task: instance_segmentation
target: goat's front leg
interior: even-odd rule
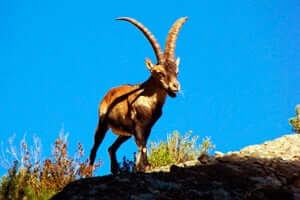
[[[136,131],[134,137],[135,137],[135,141],[138,147],[138,153],[136,161],[136,167],[137,171],[145,171],[146,167],[150,166],[149,165],[147,158],[147,151],[146,144],[149,133],[148,135],[147,130],[148,129],[136,128]]]

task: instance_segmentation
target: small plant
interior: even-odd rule
[[[15,161],[13,166],[8,172],[8,176],[4,176],[1,181],[0,196],[0,200],[5,199],[9,200],[16,199],[22,199],[26,198],[33,199],[33,191],[28,181],[30,178],[28,174],[23,170],[18,170],[18,161]]]
[[[152,167],[158,167],[172,164],[176,164],[188,161],[197,159],[200,155],[206,154],[216,146],[211,143],[210,138],[207,137],[203,139],[201,144],[197,146],[198,135],[191,137],[192,133],[191,131],[187,132],[184,136],[181,136],[178,131],[174,131],[172,135],[167,135],[167,142],[162,141],[158,143],[150,142],[150,150],[148,156],[148,160]]]
[[[299,103],[296,107],[296,117],[292,118],[289,119],[289,122],[292,127],[293,125],[293,129],[296,133],[300,134],[300,105]]]
[[[6,152],[14,158],[13,164],[9,164],[10,160],[6,157],[0,158],[8,169],[8,175],[2,177],[0,184],[0,200],[5,199],[9,200],[16,199],[44,200],[51,198],[53,195],[62,190],[65,185],[75,180],[83,177],[90,176],[93,171],[101,165],[101,161],[94,165],[94,169],[90,169],[88,160],[82,161],[84,154],[84,150],[82,144],[79,143],[75,155],[72,157],[68,155],[67,148],[68,147],[67,136],[61,132],[59,138],[55,140],[51,157],[42,161],[39,156],[41,149],[37,139],[34,139],[34,146],[28,147],[25,137],[21,142],[19,151],[13,144],[12,139],[10,142],[10,147]]]
[[[136,166],[135,164],[136,162],[135,156],[136,158],[135,152],[133,155],[133,161],[132,161],[128,159],[127,159],[124,155],[123,160],[121,164],[119,162],[120,169],[119,167],[118,173],[123,174],[132,173],[134,170]]]

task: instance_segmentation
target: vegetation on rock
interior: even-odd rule
[[[290,124],[293,128],[296,133],[300,134],[300,105],[299,103],[296,107],[296,117],[292,118],[289,119],[289,122]]]
[[[204,138],[201,144],[197,145],[198,136],[192,136],[192,131],[187,132],[182,137],[178,131],[174,131],[173,134],[168,134],[166,142],[162,141],[158,143],[150,142],[150,148],[148,156],[148,160],[152,167],[159,167],[168,165],[181,163],[192,160],[196,160],[200,156],[207,153],[216,147],[212,144],[209,137]]]
[[[25,138],[21,142],[21,146],[19,150],[14,146],[12,140],[10,142],[10,148],[5,152],[12,156],[14,160],[11,166],[7,157],[1,157],[2,165],[8,166],[8,174],[2,177],[0,184],[0,200],[30,199],[31,200],[45,200],[50,198],[55,194],[60,191],[69,183],[75,180],[89,175],[90,171],[88,161],[82,161],[84,154],[84,150],[82,144],[78,143],[77,150],[73,157],[69,156],[67,150],[68,144],[66,135],[62,134],[55,141],[51,157],[42,161],[40,154],[41,148],[37,138],[34,138],[34,145],[29,148]],[[95,169],[101,165],[101,160],[95,165]]]
[[[33,145],[29,146],[25,138],[21,140],[19,150],[13,143],[13,137],[9,141],[9,149],[6,149],[6,153],[2,152],[0,164],[8,169],[8,174],[2,177],[0,181],[0,200],[21,199],[37,199],[41,200],[50,198],[65,187],[69,183],[73,181],[90,175],[90,172],[88,160],[83,161],[84,151],[82,144],[78,143],[77,150],[73,157],[69,155],[67,149],[68,148],[67,135],[62,132],[53,145],[52,153],[50,157],[45,159],[41,159],[41,147],[40,140],[36,137],[33,138]],[[191,131],[182,136],[175,130],[172,135],[168,135],[166,143],[162,141],[158,143],[150,142],[150,147],[148,157],[150,164],[154,167],[158,167],[172,164],[176,164],[191,160],[197,159],[200,155],[208,153],[208,151],[214,148],[209,138],[204,138],[201,144],[197,145],[198,136],[193,136]],[[132,162],[124,157],[123,161],[120,165],[120,173],[125,173],[132,172],[135,165],[135,158]],[[95,166],[94,170],[101,165],[100,159]],[[10,159],[6,156],[9,155]]]

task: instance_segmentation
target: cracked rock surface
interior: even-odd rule
[[[121,199],[144,200],[159,199],[163,200],[172,199],[236,200],[242,200],[246,199],[253,200],[300,200],[300,135],[287,135],[259,145],[254,145],[246,147],[238,152],[232,152],[225,154],[218,151],[215,156],[204,156],[195,161],[191,161],[175,165],[154,169],[146,173],[139,173],[112,175],[82,179],[69,184],[59,193],[52,198],[54,200],[75,200],[88,199],[92,200],[101,199]]]

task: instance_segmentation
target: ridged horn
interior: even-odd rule
[[[162,64],[163,62],[163,54],[159,45],[153,34],[143,25],[139,22],[132,18],[126,17],[118,17],[120,18],[116,18],[116,20],[122,20],[127,21],[131,23],[137,27],[138,29],[142,31],[142,32],[151,44],[152,47],[155,53],[155,55],[157,59],[158,64]]]
[[[174,60],[175,58],[175,48],[176,44],[177,36],[179,32],[179,31],[184,23],[188,18],[189,17],[184,17],[180,18],[174,23],[169,32],[167,37],[165,49],[164,58],[166,60]]]

